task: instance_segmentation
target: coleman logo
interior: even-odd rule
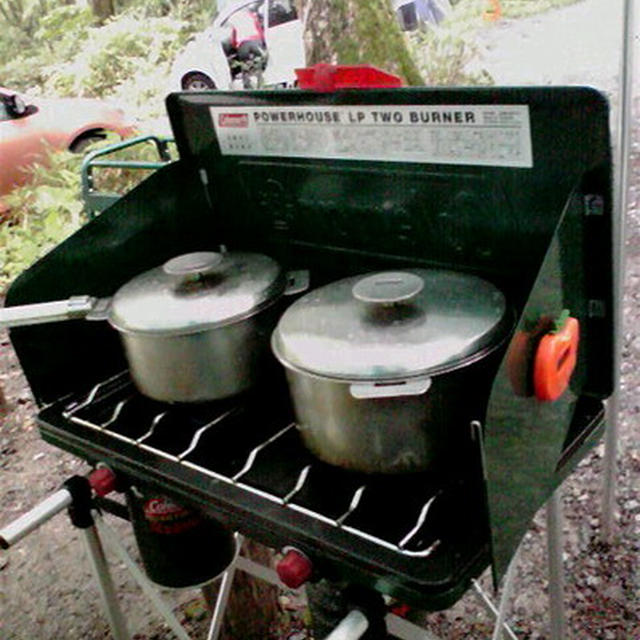
[[[145,517],[152,532],[167,535],[174,535],[186,532],[192,529],[200,524],[201,520],[197,514],[182,506],[175,503],[164,497],[157,497],[148,500],[144,505],[143,509]]]
[[[220,127],[237,128],[244,128],[248,127],[249,122],[249,118],[248,114],[238,113],[239,114],[233,113],[219,114],[218,123]]]
[[[182,516],[189,514],[189,511],[184,507],[173,502],[165,497],[157,497],[148,500],[144,506],[144,511],[147,518],[152,519],[156,518],[158,519]]]

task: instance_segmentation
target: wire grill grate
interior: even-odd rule
[[[246,401],[237,399],[201,405],[169,405],[146,398],[136,391],[126,371],[96,385],[83,397],[66,405],[62,416],[77,425],[93,430],[231,485],[281,506],[313,518],[406,557],[426,558],[441,544],[431,524],[431,514],[443,491],[432,483],[420,483],[421,491],[408,490],[407,483],[416,479],[385,477],[381,479],[334,468],[315,459],[300,443],[295,425],[288,416],[272,415]]]

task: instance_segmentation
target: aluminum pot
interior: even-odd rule
[[[61,301],[0,309],[0,327],[12,327],[74,318],[105,319],[120,333],[133,381],[143,394],[157,400],[172,402],[202,402],[230,397],[251,387],[262,369],[260,360],[268,351],[269,336],[277,321],[275,305],[287,289],[287,276],[274,260],[261,254],[198,252],[176,257],[160,266],[140,274],[124,285],[109,300],[80,296]]]
[[[298,428],[305,445],[324,462],[367,473],[401,473],[428,470],[449,462],[457,440],[466,433],[471,419],[482,418],[495,367],[497,349],[503,344],[514,322],[503,295],[494,285],[478,277],[445,270],[412,269],[407,271],[378,273],[344,279],[308,293],[288,308],[280,319],[271,341],[273,352],[285,368]]]

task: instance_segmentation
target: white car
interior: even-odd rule
[[[266,86],[283,85],[293,85],[295,81],[295,68],[305,67],[305,58],[303,38],[303,26],[296,9],[294,0],[236,0],[226,5],[216,17],[211,27],[200,34],[190,42],[174,63],[172,73],[172,85],[177,86],[182,90],[233,89],[236,72],[231,66],[225,51],[231,31],[230,25],[236,12],[250,8],[258,13],[262,22],[267,52],[266,66],[262,74],[262,84]]]

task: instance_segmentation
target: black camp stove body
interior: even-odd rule
[[[568,307],[581,324],[580,356],[570,387],[557,403],[542,403],[511,385],[505,347],[487,398],[487,411],[464,424],[450,426],[461,436],[448,473],[367,476],[327,466],[310,456],[297,436],[283,375],[275,361],[263,384],[249,394],[223,402],[182,407],[161,404],[142,397],[131,385],[117,333],[106,324],[78,321],[14,329],[10,335],[40,408],[41,435],[48,441],[95,463],[104,462],[130,480],[193,504],[245,534],[280,549],[291,544],[310,556],[318,573],[350,579],[433,610],[451,605],[489,563],[501,574],[535,512],[603,433],[603,400],[611,393],[614,302],[612,294],[613,237],[608,109],[603,97],[589,89],[491,89],[350,90],[327,94],[302,91],[173,94],[167,104],[181,159],[155,173],[23,274],[9,290],[7,305],[63,298],[80,292],[107,297],[133,276],[178,254],[220,246],[267,253],[288,269],[309,269],[312,288],[348,275],[405,266],[446,268],[482,275],[503,290],[516,316],[514,337]]]

